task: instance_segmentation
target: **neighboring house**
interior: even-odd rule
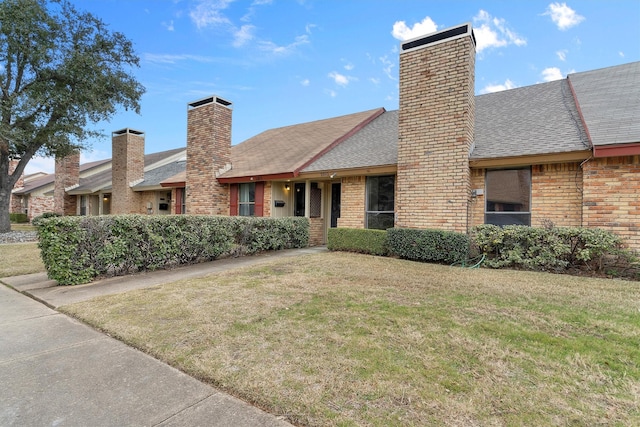
[[[114,134],[114,157],[113,186],[87,187],[96,195],[111,194],[111,213],[158,211],[159,195],[171,193],[168,212],[211,215],[306,216],[311,220],[311,244],[324,244],[328,227],[384,228],[393,227],[434,228],[464,232],[482,223],[600,227],[618,233],[629,247],[640,250],[640,67],[640,62],[568,75],[567,79],[478,96],[474,95],[475,39],[469,23],[401,43],[400,53],[400,100],[397,112],[378,109],[270,130],[231,147],[231,103],[214,95],[188,105],[186,158],[140,173],[138,165],[144,149],[144,135],[127,129]],[[81,185],[67,194],[80,195]],[[123,200],[116,210],[116,198],[121,193]]]

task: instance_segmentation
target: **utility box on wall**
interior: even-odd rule
[[[281,200],[274,200],[274,206],[277,207],[284,207],[285,205],[285,201]]]

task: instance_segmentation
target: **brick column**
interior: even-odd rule
[[[415,228],[432,228],[466,232],[468,225],[468,211],[470,200],[470,172],[468,159],[474,136],[475,95],[474,90],[475,40],[469,23],[402,43],[400,57],[400,94],[397,187],[397,226]]]
[[[186,214],[215,215],[229,215],[229,189],[227,185],[219,184],[216,176],[231,167],[231,130],[232,114],[231,103],[215,96],[188,104],[187,131],[186,207]]]
[[[77,207],[76,196],[68,195],[66,191],[79,185],[80,152],[77,152],[61,158],[56,157],[55,164],[54,197],[54,212],[63,215],[75,215]]]
[[[124,214],[137,213],[141,214],[146,213],[146,206],[143,206],[142,198],[140,194],[134,191],[131,187],[144,179],[144,134],[145,133],[127,128],[112,133],[112,181],[111,214]]]

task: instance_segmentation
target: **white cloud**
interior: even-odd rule
[[[625,56],[624,52],[620,51],[618,53],[620,57],[624,58]]]
[[[548,82],[562,79],[563,77],[562,73],[559,68],[555,67],[549,67],[544,69],[541,73],[545,82]]]
[[[175,29],[174,25],[174,21],[172,19],[169,23],[163,22],[162,23],[163,26],[169,31],[173,32]]]
[[[54,173],[55,169],[55,161],[53,157],[36,157],[34,156],[27,164],[24,171],[25,175],[28,175],[39,172]]]
[[[585,19],[585,17],[578,14],[565,3],[550,3],[544,15],[549,15],[558,28],[558,29],[563,31],[568,29],[577,25]]]
[[[566,60],[566,56],[568,52],[567,50],[560,50],[556,52],[556,54],[559,59],[559,60],[564,61]]]
[[[308,87],[310,84],[310,80],[308,79],[304,79],[300,82],[302,86]]]
[[[198,29],[210,26],[215,26],[223,24],[226,25],[230,24],[229,20],[222,12],[226,7],[235,0],[202,0],[190,11],[189,16]]]
[[[354,69],[356,67],[353,64],[349,63],[348,63],[344,65],[344,69],[348,71],[350,71]]]
[[[476,25],[474,31],[477,43],[476,49],[478,53],[488,48],[495,48],[504,47],[510,45],[523,46],[527,44],[526,39],[520,36],[515,32],[509,28],[505,20],[501,18],[492,17],[487,11],[480,10],[473,20]]]
[[[307,35],[296,36],[295,41],[285,46],[280,46],[270,41],[260,41],[257,46],[262,50],[271,53],[279,55],[287,55],[293,53],[297,47],[310,43]]]
[[[433,20],[428,16],[420,22],[413,25],[413,27],[408,27],[405,21],[399,21],[395,22],[391,33],[393,37],[401,41],[432,33],[437,31],[437,26]]]
[[[379,78],[369,78],[369,81],[375,85],[379,85],[381,82]]]
[[[182,54],[158,54],[144,53],[142,56],[143,61],[160,64],[174,64],[178,62],[185,61],[193,61],[205,63],[214,62],[215,60],[214,58],[203,56],[198,55]]]
[[[335,90],[325,89],[324,92],[331,97],[334,98],[337,96],[337,92],[333,91]]]
[[[516,87],[514,83],[509,79],[508,79],[506,80],[505,80],[504,84],[498,84],[488,85],[480,91],[481,94],[492,93],[507,90],[512,89]]]
[[[328,77],[332,79],[337,84],[341,86],[346,87],[352,79],[352,78],[333,71],[328,74]]]
[[[318,26],[315,24],[308,24],[305,26],[305,30],[307,34],[311,34],[313,28],[315,28]]]
[[[383,65],[383,71],[388,78],[392,80],[396,80],[396,79],[392,74],[392,68],[395,67],[395,63],[388,59],[388,58],[385,54],[385,56],[379,58],[379,59]]]
[[[234,39],[233,43],[232,43],[234,47],[241,47],[246,43],[254,38],[254,34],[255,26],[247,24],[246,25],[242,25],[240,29],[234,32]]]

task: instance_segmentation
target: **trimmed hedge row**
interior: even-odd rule
[[[336,251],[348,251],[374,255],[385,256],[389,253],[387,246],[387,234],[386,230],[366,229],[340,228],[330,228],[328,231],[328,241],[327,246],[329,250]]]
[[[482,257],[484,265],[491,268],[512,268],[556,272],[577,272],[601,274],[640,279],[640,262],[637,255],[631,251],[622,249],[620,238],[612,232],[595,228],[506,226],[482,225],[473,228],[470,235],[448,231],[392,228],[385,231],[338,228],[328,230],[328,249],[365,253],[377,255],[390,255],[416,261],[465,265],[470,256],[477,256],[474,262]]]
[[[50,278],[63,285],[72,285],[90,282],[94,277],[121,275],[133,272],[169,268],[179,265],[213,260],[223,255],[239,255],[265,251],[307,246],[309,238],[309,223],[307,218],[263,218],[196,216],[162,216],[121,215],[96,217],[64,217],[43,219],[38,222],[39,245],[42,258]]]
[[[612,232],[596,228],[562,227],[547,227],[541,228],[522,226],[510,226],[500,227],[493,225],[482,225],[475,227],[472,231],[473,240],[479,251],[487,255],[486,265],[495,268],[517,268],[558,272],[569,269],[579,269],[601,273],[605,267],[607,258],[621,253],[621,239]]]
[[[341,228],[329,229],[328,238],[328,249],[380,255],[394,255],[404,259],[426,262],[443,263],[454,263],[466,260],[469,246],[469,240],[466,234],[440,230],[397,228],[392,228],[385,231],[381,230]]]
[[[10,218],[10,222],[13,223],[17,223],[19,224],[28,222],[28,218],[27,214],[21,213],[11,213],[9,214]]]
[[[392,253],[404,259],[426,262],[442,263],[451,264],[466,261],[469,250],[469,239],[466,234],[449,231],[426,229],[391,228],[387,230],[388,236],[388,247]]]

